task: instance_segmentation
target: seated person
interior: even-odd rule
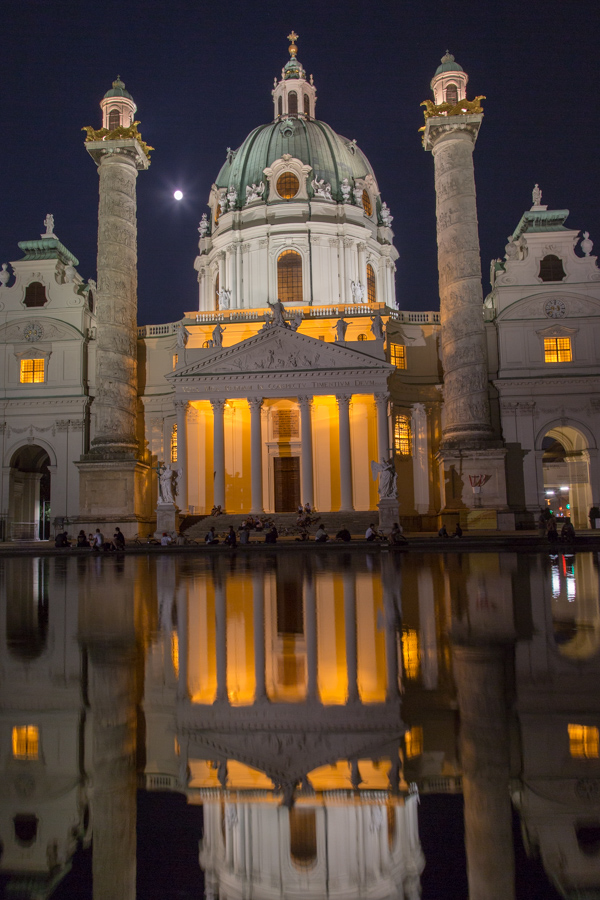
[[[560,536],[562,541],[572,541],[575,537],[575,532],[574,527],[571,522],[565,522],[562,527]]]
[[[215,533],[215,528],[213,525],[209,530],[205,537],[205,541],[207,544],[211,544],[215,545],[219,543],[219,541]]]
[[[315,535],[315,542],[324,542],[328,541],[328,536],[325,530],[322,522],[320,522],[317,531]]]
[[[445,524],[442,524],[442,525],[438,532],[438,537],[447,538],[449,537]]]
[[[55,539],[55,547],[59,548],[70,547],[70,544],[68,540],[68,535],[67,531],[58,533]]]
[[[254,527],[256,531],[260,532],[263,531],[263,530],[265,526],[265,522],[257,517],[254,523]]]
[[[90,548],[90,543],[84,531],[80,530],[77,537],[77,548]]]
[[[403,535],[402,531],[402,527],[398,523],[394,523],[391,530],[389,537],[389,541],[393,544],[397,544],[406,543],[406,539]]]
[[[118,550],[123,550],[125,547],[125,538],[121,531],[117,525],[115,532],[113,536],[113,541],[114,547]]]
[[[310,516],[312,512],[311,504],[307,501],[304,506],[304,511],[306,515]]]
[[[169,546],[172,542],[172,538],[171,537],[167,532],[163,532],[160,541],[161,546],[165,547]]]
[[[345,526],[344,525],[336,535],[336,540],[347,542],[351,541],[351,534]]]
[[[237,546],[237,537],[233,525],[230,525],[228,532],[223,542],[233,548]]]
[[[242,526],[239,530],[239,540],[240,544],[248,544],[250,541],[249,532],[247,528]]]
[[[453,537],[459,538],[462,537],[463,531],[460,525],[461,524],[457,522],[454,533],[453,532]]]
[[[278,533],[275,525],[271,525],[270,529],[269,529],[265,535],[265,543],[277,543]]]
[[[365,535],[365,539],[371,542],[380,537],[377,531],[376,531],[374,523],[371,523],[367,529]]]

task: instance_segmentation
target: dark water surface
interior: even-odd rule
[[[386,550],[330,552],[315,549],[303,552],[131,556],[77,556],[0,559],[0,894],[8,898],[123,900],[326,898],[415,899],[476,898],[600,897],[600,610],[597,554],[398,554]]]

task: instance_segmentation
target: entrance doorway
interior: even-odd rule
[[[274,457],[274,488],[275,512],[295,512],[300,503],[300,462],[299,457]]]
[[[589,467],[589,457],[587,441],[584,435],[575,427],[562,425],[550,429],[543,438],[541,448],[543,452],[542,461],[544,488],[544,500],[546,505],[560,521],[570,519],[576,530],[588,528],[588,514],[592,501]]]
[[[8,536],[9,540],[44,540],[49,538],[50,508],[50,473],[49,469],[50,459],[46,450],[32,443],[16,450],[11,460],[9,499],[9,523]]]

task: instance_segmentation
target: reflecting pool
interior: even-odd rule
[[[433,554],[280,548],[267,552],[29,557],[0,559],[0,894],[7,897],[111,900],[200,898],[417,900],[600,897],[600,592],[597,554],[455,553]]]

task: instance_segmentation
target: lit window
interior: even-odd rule
[[[358,341],[365,341],[369,339],[365,333],[360,333],[357,338]]]
[[[175,755],[178,756],[180,755],[180,745],[178,740],[176,736],[174,739],[174,747]]]
[[[370,197],[366,189],[362,192],[362,203],[364,211],[367,216],[371,216],[373,211]]]
[[[542,282],[553,282],[562,281],[566,276],[563,266],[562,260],[557,256],[553,254],[549,254],[540,261],[539,277]]]
[[[44,359],[25,359],[20,361],[20,383],[44,383],[44,373],[45,363]]]
[[[278,298],[283,302],[287,302],[302,303],[303,299],[302,282],[302,258],[298,252],[290,249],[283,252],[279,257],[277,263],[277,274]]]
[[[178,679],[179,675],[179,647],[178,634],[176,630],[173,630],[171,636],[171,654],[173,667],[175,675]]]
[[[575,724],[569,724],[568,729],[570,749],[570,754],[572,758],[598,759],[600,754],[599,747],[599,728],[592,726],[587,726]]]
[[[37,726],[31,725],[15,726],[12,730],[12,740],[13,758],[18,759],[29,760],[38,759],[39,753],[39,730]]]
[[[449,84],[446,89],[446,102],[455,106],[458,102],[458,90],[456,84]]]
[[[171,432],[170,450],[171,458],[171,462],[177,462],[178,439],[177,430],[177,424],[173,424]]]
[[[297,115],[298,111],[298,97],[297,92],[293,91],[289,93],[288,100],[288,113],[291,115]]]
[[[416,680],[419,673],[420,663],[420,656],[419,637],[416,629],[404,628],[402,634],[402,653],[403,657],[404,673],[407,680]]]
[[[299,191],[300,185],[299,179],[297,177],[293,172],[284,172],[278,179],[276,185],[276,189],[280,197],[286,200],[293,199]]]
[[[421,726],[415,726],[405,733],[405,742],[406,758],[408,759],[416,757],[422,754],[423,750],[423,730]]]
[[[36,307],[43,307],[47,301],[46,290],[43,284],[39,282],[33,282],[27,286],[25,292],[24,305],[29,308]]]
[[[400,344],[390,343],[390,363],[400,369],[406,369],[406,347]]]
[[[108,126],[109,130],[112,130],[120,126],[121,123],[120,118],[120,112],[116,109],[112,109],[109,115]]]
[[[544,338],[544,345],[545,363],[571,362],[572,358],[571,342],[570,338]]]
[[[371,264],[367,264],[367,298],[369,303],[375,303],[377,299],[376,283],[376,279],[374,270]]]
[[[397,415],[394,420],[394,448],[397,453],[404,456],[410,456],[412,449],[410,422],[409,417],[404,415]]]
[[[174,354],[173,357],[173,369],[174,371],[177,367],[178,363],[178,354]]]

